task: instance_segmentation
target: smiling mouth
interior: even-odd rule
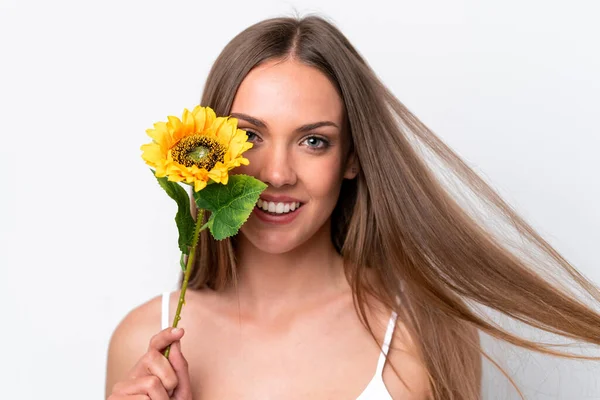
[[[273,215],[284,215],[292,212],[300,208],[303,204],[299,202],[275,202],[267,201],[259,199],[256,205],[257,208],[268,214]]]

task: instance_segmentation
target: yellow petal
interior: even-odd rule
[[[208,174],[208,177],[214,181],[218,183],[223,183],[223,181],[227,181],[228,174],[228,170],[226,166],[222,162],[218,162]]]
[[[195,124],[196,132],[203,132],[211,126],[216,118],[217,118],[215,113],[212,109],[208,107],[196,106],[192,112],[195,120]]]
[[[169,123],[167,123],[168,133],[170,137],[171,144],[169,148],[170,148],[185,136],[186,132],[182,123],[179,118],[172,116],[168,116]]]
[[[253,144],[247,141],[247,136],[245,131],[238,129],[235,135],[230,142],[230,146],[229,151],[231,158],[235,158],[239,156],[248,149],[252,148]]]
[[[175,175],[168,175],[168,180],[174,182],[179,182],[183,181],[183,178],[181,176]]]
[[[165,166],[167,174],[170,176],[176,176],[177,178],[177,182],[183,180],[186,176],[190,175],[189,174],[186,167],[177,163],[173,162]]]
[[[154,141],[158,142],[163,139],[163,137],[166,131],[166,123],[162,122],[159,122],[154,124],[154,128],[152,129],[147,129],[146,132]]]
[[[245,158],[241,157],[234,159],[226,163],[228,170],[238,167],[241,165],[247,165],[249,164],[249,160]]]
[[[182,119],[183,129],[187,132],[194,132],[196,131],[195,124],[195,120],[193,114],[191,113],[186,109],[185,108],[183,112]]]
[[[235,142],[232,142],[229,147],[228,155],[229,154],[232,160],[236,158],[240,155],[242,154],[243,146],[243,144]]]
[[[198,180],[194,182],[194,191],[197,192],[201,190],[206,187],[207,183],[207,182],[202,180]]]
[[[224,120],[226,121],[221,125],[217,135],[221,140],[229,145],[235,137],[237,132],[237,120],[232,118]]]
[[[143,151],[142,156],[144,160],[148,165],[155,166],[165,158],[161,150],[160,146],[155,143],[150,143],[141,146],[141,150]]]
[[[171,132],[171,135],[173,131],[179,130],[182,128],[182,124],[180,119],[178,117],[174,116],[168,116],[168,121],[167,126],[170,134]]]
[[[156,166],[155,172],[155,176],[160,178],[163,177],[167,176],[167,169],[166,169],[164,164],[161,163]]]
[[[168,132],[167,126],[165,122],[154,123],[154,129],[149,129],[145,132],[157,143],[164,148],[170,148],[171,140],[170,136]]]
[[[227,131],[228,129],[227,119],[222,117],[218,117],[213,123],[210,128],[214,133],[215,136],[220,139],[221,142],[226,146],[228,146],[231,139],[231,134]]]

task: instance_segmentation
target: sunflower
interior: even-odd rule
[[[237,119],[230,117],[217,117],[214,111],[208,107],[197,106],[190,112],[185,108],[181,120],[173,116],[168,116],[168,122],[159,122],[154,124],[154,128],[146,131],[153,141],[140,147],[143,152],[142,157],[148,165],[154,168],[156,177],[167,177],[168,181],[184,182],[193,186],[196,192],[202,190],[207,184],[211,180],[217,183],[227,184],[230,170],[241,165],[248,165],[249,161],[241,155],[253,145],[247,141],[246,131],[237,128]]]

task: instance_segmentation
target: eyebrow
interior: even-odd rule
[[[339,129],[338,125],[331,121],[321,121],[313,123],[306,124],[296,129],[296,131],[302,133],[310,131],[323,126],[331,126],[335,127]],[[252,124],[259,128],[265,128],[267,127],[265,122],[261,120],[242,113],[231,113],[231,117],[243,120]]]

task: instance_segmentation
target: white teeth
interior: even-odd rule
[[[284,209],[284,204],[280,202],[278,203],[277,204],[275,210],[276,213],[283,213]]]
[[[300,202],[286,203],[280,202],[274,203],[276,202],[270,202],[259,199],[257,202],[257,207],[265,211],[278,214],[282,214],[290,212],[300,207]]]

